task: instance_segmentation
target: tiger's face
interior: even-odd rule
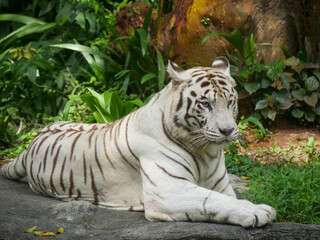
[[[173,80],[173,86],[175,83],[180,91],[179,99],[175,109],[173,122],[178,128],[183,129],[189,136],[191,145],[196,148],[213,144],[221,146],[225,146],[238,137],[238,129],[235,120],[238,111],[237,106],[237,93],[234,88],[235,84],[234,79],[230,76],[229,63],[226,58],[218,58],[213,62],[213,66],[209,68],[196,67],[185,71],[177,71],[172,68],[168,67],[168,71]]]

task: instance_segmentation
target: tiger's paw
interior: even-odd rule
[[[233,224],[239,225],[243,227],[260,227],[265,225],[268,223],[272,222],[273,220],[276,216],[276,210],[273,208],[267,205],[263,204],[254,204],[246,200],[241,200],[245,202],[243,202],[242,206],[232,213],[230,215],[228,221],[229,222]]]

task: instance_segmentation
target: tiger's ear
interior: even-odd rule
[[[232,77],[230,73],[230,65],[228,59],[226,57],[220,56],[222,57],[217,57],[212,64],[212,67],[217,69],[219,70],[227,76],[228,76],[231,83],[233,87],[237,86],[235,81]]]
[[[168,75],[169,73],[169,78],[171,78],[172,84],[175,86],[179,85],[185,81],[186,81],[186,78],[184,73],[185,71],[179,67],[176,63],[172,62],[169,60],[168,59],[168,64],[166,68]]]
[[[226,57],[224,57],[220,56],[222,57],[217,57],[212,64],[212,67],[218,69],[222,72],[227,75],[230,75],[230,66],[229,62]]]

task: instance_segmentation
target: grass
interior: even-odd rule
[[[243,194],[245,198],[257,204],[262,203],[267,204],[275,208],[277,212],[276,222],[289,222],[320,225],[320,151],[316,146],[316,142],[312,137],[301,144],[292,147],[288,149],[284,149],[275,145],[268,148],[260,149],[254,159],[246,155],[240,154],[237,145],[233,144],[226,152],[226,164],[229,172],[241,176],[245,176],[251,178],[248,185],[249,191]],[[266,162],[266,158],[272,159]]]

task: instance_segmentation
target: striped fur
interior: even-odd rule
[[[33,191],[64,200],[86,200],[98,205],[111,208],[145,212],[147,219],[167,221],[209,221],[235,224],[243,226],[263,226],[275,217],[275,210],[267,205],[256,205],[244,200],[237,200],[228,178],[225,165],[223,148],[230,142],[237,138],[238,130],[235,121],[237,113],[237,94],[234,88],[235,83],[230,74],[228,61],[224,58],[217,58],[209,68],[197,67],[185,71],[176,69],[176,65],[169,63],[167,69],[172,81],[145,106],[117,121],[107,124],[85,124],[66,122],[54,123],[41,130],[27,149],[14,161],[2,167],[3,174],[10,179],[19,179],[26,176]]]

